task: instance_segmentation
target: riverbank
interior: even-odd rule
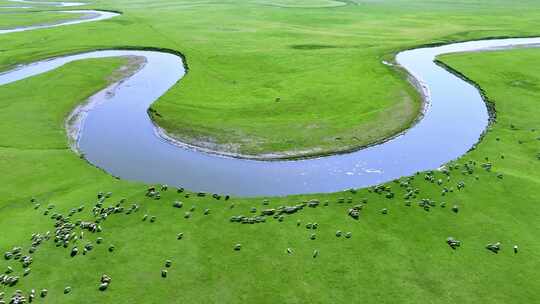
[[[91,97],[75,107],[65,120],[65,127],[69,145],[73,151],[79,155],[84,155],[79,149],[78,144],[84,124],[84,121],[89,112],[101,103],[106,102],[106,99],[100,99]],[[113,96],[117,87],[126,79],[130,77],[144,67],[147,58],[138,56],[125,56],[123,57],[114,57],[117,58],[125,58],[126,62],[109,76],[107,79],[108,86],[100,91],[99,93],[92,94],[92,96],[98,95],[103,96]]]

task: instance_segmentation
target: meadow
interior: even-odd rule
[[[0,292],[48,288],[48,295],[37,303],[232,303],[248,301],[258,303],[329,303],[352,302],[383,303],[532,303],[538,298],[539,234],[540,145],[539,98],[540,51],[533,49],[445,55],[439,60],[476,82],[495,105],[498,118],[475,149],[447,166],[448,171],[425,172],[377,187],[337,193],[263,198],[213,197],[177,190],[178,184],[160,191],[160,199],[146,195],[148,185],[116,179],[89,165],[68,148],[63,119],[78,104],[111,81],[111,76],[127,61],[122,58],[80,61],[36,77],[0,87],[0,254],[19,246],[28,251],[33,233],[55,232],[55,224],[74,210],[70,222],[97,220],[91,209],[96,205],[125,207],[124,212],[112,213],[100,221],[102,232],[84,231],[84,236],[65,248],[56,246],[52,239],[38,246],[27,277],[18,260],[0,260],[0,270],[11,266],[21,279],[15,287],[0,286]],[[85,50],[126,46],[150,46],[181,51],[187,58],[189,74],[152,107],[162,116],[153,118],[177,137],[192,143],[236,143],[240,153],[290,152],[323,154],[356,148],[406,129],[418,114],[420,99],[401,73],[380,63],[391,59],[397,51],[419,45],[500,36],[529,36],[537,34],[539,5],[532,1],[349,1],[344,6],[333,1],[247,1],[243,2],[133,1],[96,2],[89,7],[123,11],[123,16],[101,22],[0,36],[0,70],[25,62]],[[233,215],[257,216],[263,210],[318,200],[319,204],[255,224],[242,224],[229,221]],[[104,272],[113,278],[107,291],[98,291],[99,279]],[[502,250],[497,254],[485,249],[488,243],[502,242]],[[446,242],[449,236],[461,241],[461,247],[452,250]],[[357,221],[347,214],[352,207],[362,208]],[[112,193],[99,204],[98,192]],[[83,247],[90,242],[94,248],[83,256]],[[75,245],[81,252],[73,257],[69,256]],[[306,229],[307,223],[317,223],[317,228]],[[173,207],[175,201],[183,202],[182,208]],[[136,203],[137,211],[125,212]]]

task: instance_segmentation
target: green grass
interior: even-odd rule
[[[87,208],[73,218],[94,219],[90,212],[98,191],[113,191],[113,196],[104,203],[108,207],[123,197],[140,205],[138,213],[111,215],[103,224],[103,233],[84,235],[93,243],[98,235],[106,240],[85,256],[69,257],[70,248],[55,248],[53,241],[45,242],[33,256],[32,273],[13,288],[0,287],[9,294],[17,290],[49,288],[49,297],[36,303],[307,303],[367,302],[376,303],[533,303],[538,297],[539,236],[540,143],[539,100],[540,50],[523,50],[444,56],[443,61],[480,84],[498,109],[498,120],[476,149],[457,162],[478,161],[473,174],[461,174],[461,169],[451,170],[451,179],[440,186],[416,176],[411,186],[420,190],[411,207],[405,206],[404,189],[392,182],[393,200],[367,191],[270,198],[270,207],[292,204],[315,198],[330,202],[328,207],[308,208],[279,222],[270,218],[265,224],[245,225],[228,222],[231,215],[248,214],[251,207],[263,208],[262,199],[233,198],[228,201],[178,194],[172,189],[162,193],[162,200],[150,200],[144,196],[145,185],[117,180],[79,159],[68,147],[63,121],[73,107],[107,84],[111,73],[127,61],[123,59],[88,60],[70,64],[46,74],[0,87],[0,254],[14,246],[29,246],[31,233],[54,231],[54,221],[42,214],[49,202],[56,206],[51,212],[65,213],[84,204]],[[533,1],[504,2],[500,1],[356,1],[360,4],[333,8],[276,8],[253,3],[225,2],[221,4],[162,1],[149,3],[120,1],[95,7],[125,10],[125,16],[103,22],[0,36],[0,69],[59,54],[122,45],[172,48],[186,53],[191,70],[187,77],[157,103],[160,114],[192,125],[194,137],[207,135],[194,130],[208,128],[216,139],[227,127],[240,132],[265,127],[260,136],[267,144],[264,152],[327,147],[320,132],[293,129],[293,123],[331,121],[326,136],[348,138],[342,132],[355,129],[354,117],[389,111],[386,115],[405,115],[388,110],[397,105],[391,96],[414,96],[411,89],[397,73],[380,64],[380,59],[389,59],[394,52],[417,44],[506,35],[534,35],[537,27],[537,4]],[[266,91],[265,82],[279,82],[284,89],[280,93],[285,111],[261,111],[253,96],[274,96]],[[339,197],[351,197],[356,205],[365,198],[369,199],[358,222],[347,216],[348,203],[337,204]],[[284,96],[327,96],[317,106],[302,108],[302,102],[290,104]],[[416,205],[422,197],[447,202],[447,208],[435,207],[428,212]],[[113,283],[105,293],[96,290],[102,273],[112,275]],[[483,248],[488,242],[502,241],[503,251],[496,255]],[[450,235],[464,242],[455,252],[444,243]],[[282,144],[284,125],[290,124],[287,136],[308,140]],[[174,261],[167,279],[159,277],[165,259]],[[11,264],[19,276],[23,272],[19,262],[0,260],[0,270]],[[480,168],[486,157],[495,165],[490,173]],[[190,220],[183,219],[184,212],[194,204],[197,208]],[[352,232],[352,239],[334,237],[337,230]],[[318,222],[319,228],[311,232],[303,226],[308,222]],[[158,217],[155,223],[141,221],[144,214]],[[36,197],[42,206],[36,211],[29,198]],[[173,200],[183,200],[183,209],[172,208]],[[442,187],[454,187],[454,192],[441,196]],[[378,117],[370,121],[377,126],[388,120]],[[367,96],[377,96],[381,102],[369,104]],[[518,243],[521,252],[513,255],[511,246]],[[455,188],[460,180],[467,184],[462,191]],[[244,246],[238,253],[232,249],[237,242]],[[74,289],[68,296],[62,292],[67,285]],[[450,210],[453,204],[460,205],[457,215]],[[222,98],[227,96],[238,101],[227,104]],[[111,243],[117,248],[112,254],[106,250]],[[179,242],[175,237],[180,231],[186,236]],[[210,216],[201,214],[206,207],[211,209]],[[389,208],[389,214],[381,215],[381,208]],[[310,233],[317,233],[316,240],[309,240]],[[317,258],[311,257],[314,250],[320,251]],[[236,90],[230,80],[237,79]],[[436,178],[445,178],[437,171]]]
[[[39,24],[46,24],[57,23],[60,21],[76,19],[83,14],[64,13],[48,12],[36,12],[31,14],[22,12],[14,12],[12,13],[6,13],[1,15],[0,22],[0,29],[9,29],[22,26],[27,26]]]
[[[113,197],[105,201],[105,206],[114,205],[122,196],[142,207],[137,213],[111,215],[103,224],[103,233],[85,235],[86,240],[94,242],[95,249],[85,256],[69,257],[70,248],[55,248],[52,241],[44,243],[35,254],[31,273],[15,287],[23,290],[49,288],[49,295],[43,303],[230,303],[243,302],[268,303],[342,303],[357,299],[369,303],[531,303],[538,297],[538,235],[540,228],[537,219],[540,214],[537,193],[540,183],[538,154],[540,150],[538,112],[538,79],[540,54],[539,50],[520,50],[478,54],[443,56],[445,62],[478,82],[496,104],[498,119],[476,150],[457,162],[478,161],[473,174],[461,174],[463,168],[452,170],[448,182],[440,172],[435,177],[444,179],[442,186],[425,181],[422,173],[411,182],[420,192],[410,207],[405,206],[404,189],[393,183],[388,183],[395,195],[392,200],[364,189],[355,194],[347,192],[333,194],[270,198],[270,207],[293,204],[314,198],[330,202],[328,207],[308,208],[279,222],[270,218],[264,224],[244,225],[228,222],[231,215],[250,215],[250,207],[263,208],[262,199],[233,198],[228,201],[180,195],[173,189],[162,193],[161,201],[144,197],[145,186],[114,179],[84,163],[60,143],[65,136],[62,132],[63,117],[70,108],[106,83],[107,76],[123,62],[118,60],[91,60],[70,64],[58,70],[1,88],[3,96],[14,96],[2,118],[13,126],[35,108],[44,114],[31,116],[36,123],[36,138],[21,131],[20,138],[11,140],[10,148],[0,148],[0,160],[2,189],[0,250],[6,250],[17,245],[28,247],[31,233],[53,230],[54,221],[42,215],[47,204],[52,203],[57,207],[50,212],[67,213],[69,209],[85,204],[86,210],[73,217],[92,220],[90,211],[98,191],[113,191]],[[368,198],[359,221],[347,217],[348,203],[336,203],[339,197],[351,197],[355,205]],[[434,207],[428,213],[416,205],[422,197],[447,202],[447,208]],[[61,82],[65,83],[60,94],[51,97],[57,106],[42,108],[47,92],[54,92]],[[110,274],[114,281],[106,292],[96,290],[102,273]],[[496,255],[483,248],[488,242],[503,242],[503,251]],[[463,241],[462,247],[453,251],[444,242],[449,235]],[[166,259],[174,261],[167,279],[161,278],[160,272]],[[19,263],[1,260],[0,269],[12,264],[19,275],[22,270]],[[491,173],[480,168],[486,156],[494,166]],[[336,230],[352,232],[352,239],[334,237]],[[156,223],[142,222],[143,213],[158,217]],[[184,219],[183,215],[192,205],[197,207],[191,219]],[[303,226],[309,222],[317,222],[320,228],[310,231]],[[441,187],[454,187],[454,192],[441,197]],[[35,196],[42,206],[34,211],[30,196]],[[172,208],[173,200],[184,201],[183,209]],[[81,76],[74,72],[91,68],[93,72]],[[513,254],[510,247],[515,244],[520,245],[520,253]],[[239,253],[232,249],[235,243],[244,245]],[[63,295],[66,285],[74,288],[71,294]],[[457,191],[456,184],[465,181],[465,189]],[[450,210],[453,204],[460,205],[457,215]],[[102,245],[95,245],[97,235],[105,239]],[[182,241],[175,240],[179,231],[186,235]],[[106,250],[111,243],[117,248],[112,254]],[[389,215],[380,214],[381,208],[389,208]],[[210,216],[201,214],[206,207],[211,209]],[[316,240],[308,239],[312,232],[317,234]],[[317,258],[311,257],[314,250],[320,251]],[[291,248],[295,253],[287,254],[285,248]],[[5,288],[10,294],[16,288]],[[5,133],[9,125],[1,125]]]
[[[343,1],[323,0],[305,0],[301,1],[285,0],[272,0],[268,1],[262,0],[257,2],[261,4],[266,5],[281,7],[288,8],[322,8],[335,7],[340,6],[347,5],[347,2]]]
[[[522,36],[538,34],[539,21],[537,17],[540,5],[537,1],[420,1],[355,1],[345,6],[326,8],[287,8],[270,6],[259,1],[170,1],[140,2],[117,0],[94,3],[91,7],[124,11],[123,16],[101,22],[1,36],[0,70],[16,64],[61,54],[100,48],[111,48],[119,46],[149,46],[173,49],[185,53],[190,70],[188,75],[153,106],[162,116],[153,118],[173,135],[189,143],[247,154],[275,153],[290,156],[321,154],[352,149],[376,141],[405,129],[418,114],[420,103],[416,93],[398,72],[380,62],[384,59],[391,60],[397,51],[422,44],[496,36]],[[303,5],[324,5],[323,1],[302,1]],[[269,0],[263,2],[277,4],[290,2]]]

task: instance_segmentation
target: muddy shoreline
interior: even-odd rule
[[[128,63],[122,66],[112,74],[114,75],[109,80],[109,86],[94,93],[88,98],[74,108],[66,118],[64,123],[68,140],[68,144],[72,151],[81,156],[85,154],[80,150],[78,145],[84,126],[85,119],[90,111],[107,100],[97,100],[94,96],[101,93],[108,95],[110,94],[114,94],[115,90],[127,79],[135,74],[143,68],[147,62],[146,58],[141,56],[120,56],[123,57],[128,58]],[[113,74],[118,73],[117,75]]]

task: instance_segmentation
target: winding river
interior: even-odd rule
[[[53,12],[62,13],[67,13],[79,15],[83,15],[71,20],[62,21],[57,23],[49,23],[27,26],[19,27],[8,29],[0,29],[0,34],[5,34],[47,28],[78,24],[82,23],[91,22],[108,19],[121,15],[113,12],[94,10],[57,10]]]
[[[486,128],[489,118],[486,106],[479,91],[472,85],[437,65],[433,60],[440,54],[507,48],[540,44],[540,38],[524,38],[476,41],[402,51],[396,57],[397,63],[408,71],[416,81],[426,97],[426,106],[424,117],[414,126],[402,134],[386,142],[351,153],[296,161],[263,161],[240,159],[220,156],[170,142],[160,135],[147,114],[148,107],[181,79],[185,73],[182,59],[176,55],[154,51],[114,50],[90,52],[40,61],[0,74],[0,85],[6,84],[52,70],[70,62],[83,59],[117,56],[137,56],[146,58],[146,64],[134,75],[108,87],[91,97],[87,104],[78,108],[78,123],[75,135],[77,149],[93,164],[120,178],[151,183],[163,183],[195,190],[249,196],[258,196],[329,192],[374,185],[412,174],[418,171],[436,169],[448,161],[458,158],[475,145]],[[76,21],[68,21],[53,25],[36,26],[0,31],[0,34],[107,19],[119,14],[97,11],[74,11],[95,14]]]
[[[58,7],[69,7],[86,5],[86,3],[80,2],[61,2],[41,1],[21,0],[7,0],[11,2],[30,4],[34,4],[51,6]]]

